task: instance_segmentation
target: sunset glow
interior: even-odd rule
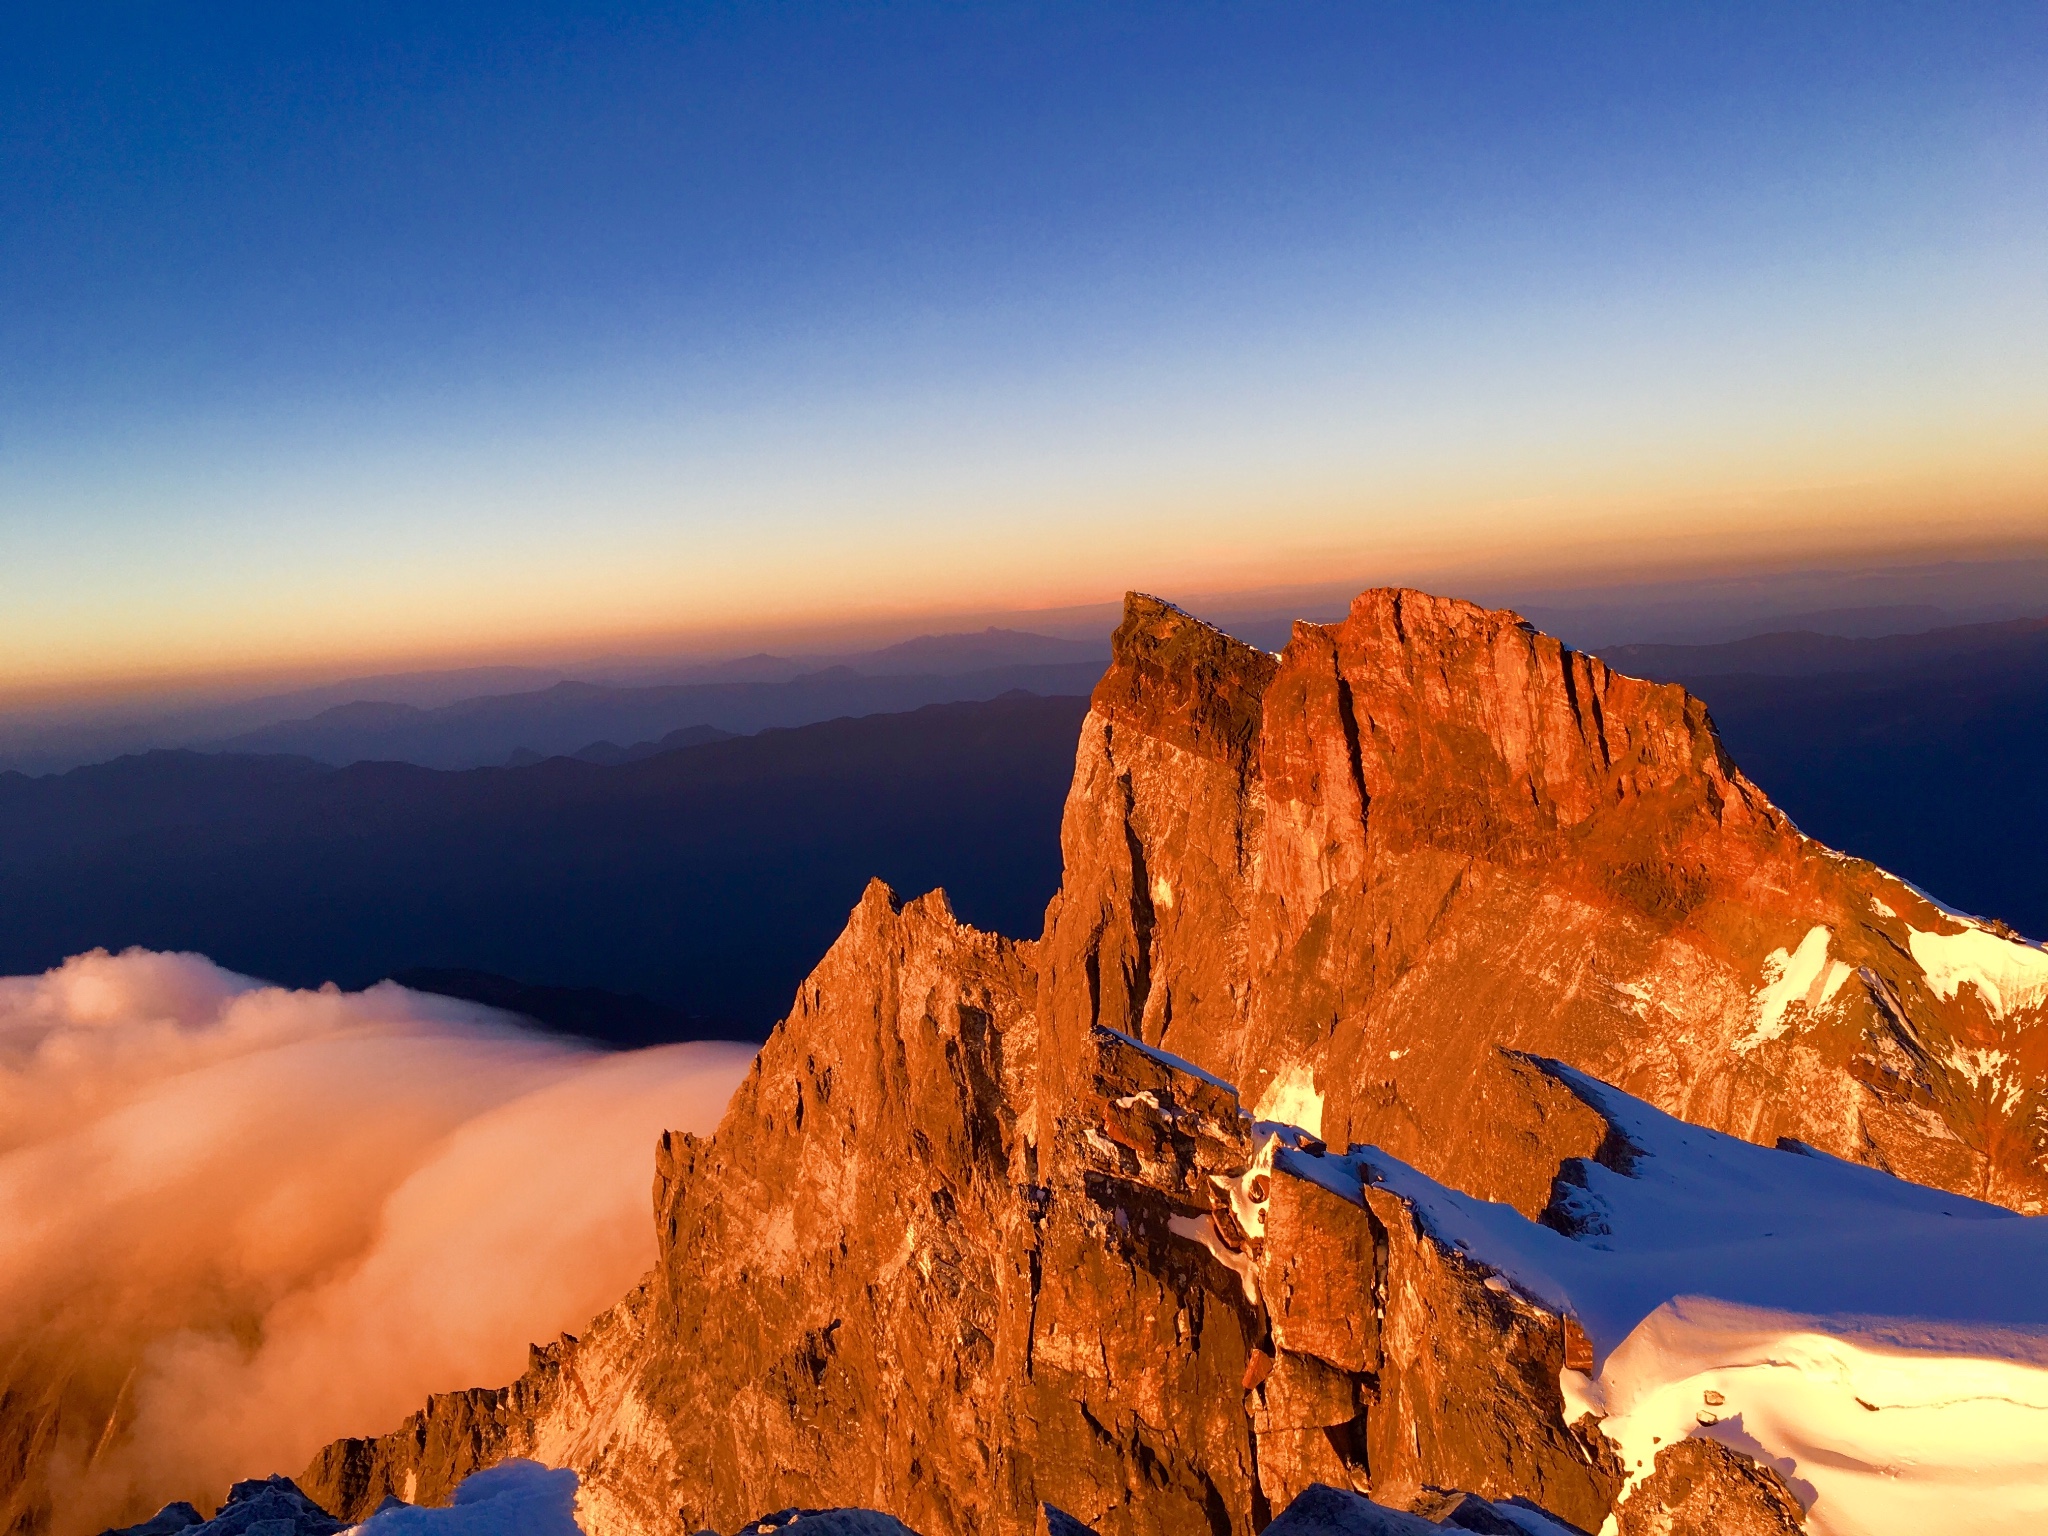
[[[1304,8],[1283,13],[1023,18],[895,11],[803,27],[748,12],[691,19],[532,13],[287,22],[255,12],[203,32],[144,26],[113,41],[52,20],[2,68],[20,131],[6,142],[0,268],[10,292],[0,465],[0,655],[14,691],[146,677],[549,654],[626,643],[736,644],[758,634],[1101,602],[1136,584],[1192,593],[1329,580],[1483,582],[1529,576],[1997,553],[2048,535],[2048,106],[2038,17],[1855,12],[1368,13]],[[48,84],[111,45],[87,109],[58,110]],[[549,108],[535,120],[506,105],[545,80]]]
[[[0,23],[0,1536],[1281,1536],[1485,1531],[1856,1536],[2048,1529],[2048,796],[2048,10],[2040,3],[991,0],[354,0],[344,5],[14,6]]]

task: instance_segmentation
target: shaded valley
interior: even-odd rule
[[[964,912],[995,929],[1033,931],[1058,880],[1057,826],[1085,698],[1014,696],[727,739],[612,768],[559,758],[525,768],[444,772],[390,762],[331,769],[305,759],[157,752],[41,779],[0,775],[0,972],[37,972],[90,947],[198,950],[230,968],[288,984],[360,986],[417,967],[476,970],[535,984],[633,994],[693,1017],[706,1034],[759,1037],[837,930],[868,879],[879,872],[913,890],[946,885]]]

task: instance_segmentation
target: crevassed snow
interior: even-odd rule
[[[512,1459],[466,1478],[455,1490],[450,1507],[430,1508],[390,1503],[343,1536],[584,1536],[574,1514],[579,1477],[570,1469],[551,1469],[529,1460]]]
[[[1264,1091],[1254,1109],[1254,1118],[1258,1121],[1290,1125],[1320,1139],[1322,1135],[1324,1096],[1316,1090],[1313,1069],[1308,1065],[1296,1064],[1288,1067],[1273,1078]]]
[[[1975,925],[1953,935],[1909,929],[1909,950],[1936,995],[1945,1002],[1953,1000],[1963,985],[1974,985],[1990,1014],[2001,1020],[2048,1002],[2048,953],[2031,943],[2007,938]]]
[[[1570,1239],[1512,1210],[1451,1191],[1376,1149],[1356,1148],[1348,1160],[1366,1177],[1410,1199],[1433,1229],[1530,1295],[1576,1317],[1595,1346],[1595,1374],[1563,1373],[1568,1412],[1597,1411],[1634,1477],[1647,1474],[1658,1445],[1682,1434],[1714,1435],[1777,1467],[1808,1506],[1811,1536],[1918,1536],[1930,1530],[2048,1530],[2048,1244],[2048,1223],[1819,1155],[1762,1148],[1681,1122],[1571,1070],[1552,1066],[1642,1151],[1630,1176],[1591,1164],[1575,1207],[1588,1235]],[[1314,1159],[1283,1155],[1283,1170]]]
[[[1828,959],[1832,933],[1826,926],[1816,925],[1808,931],[1795,951],[1776,949],[1764,960],[1764,985],[1757,994],[1755,1019],[1749,1032],[1732,1046],[1741,1055],[1764,1043],[1781,1037],[1789,1027],[1784,1018],[1788,1008],[1796,1000],[1813,1010],[1830,1001],[1853,973],[1853,968],[1841,961]]]

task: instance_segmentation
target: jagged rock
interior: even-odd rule
[[[1039,1518],[1033,1536],[1097,1536],[1094,1532],[1070,1515],[1052,1505],[1042,1503],[1039,1507]]]
[[[195,1506],[185,1501],[176,1501],[166,1505],[150,1519],[131,1526],[110,1531],[105,1536],[172,1536],[191,1527],[206,1524],[206,1519]]]
[[[842,1508],[826,1509],[788,1509],[747,1522],[735,1532],[735,1536],[773,1536],[777,1533],[791,1533],[795,1536],[918,1536],[910,1528],[889,1515],[873,1510]]]
[[[1629,680],[1507,615],[1406,591],[1365,593],[1341,625],[1302,626],[1277,660],[1153,600],[1133,596],[1083,731],[1061,836],[1067,872],[1035,943],[984,935],[957,923],[939,892],[901,906],[876,883],[766,1045],[714,1138],[664,1137],[654,1183],[658,1268],[583,1334],[537,1350],[517,1384],[438,1397],[391,1434],[330,1445],[304,1474],[307,1488],[353,1519],[390,1493],[437,1503],[468,1473],[512,1455],[575,1468],[591,1536],[734,1526],[763,1507],[867,1505],[923,1530],[1025,1536],[1055,1507],[1103,1536],[1254,1536],[1275,1513],[1413,1504],[1441,1487],[1534,1504],[1587,1531],[1608,1518],[1624,1473],[1590,1416],[1566,1425],[1559,1372],[1593,1365],[1585,1334],[1461,1253],[1336,1147],[1370,1141],[1446,1183],[1578,1236],[1596,1235],[1587,1167],[1627,1168],[1628,1140],[1543,1064],[1557,1058],[1685,1117],[1769,1144],[1781,1137],[2026,1208],[2048,1191],[2033,1130],[2038,1078],[1971,1079],[1955,1049],[1998,1050],[2043,1009],[1929,975],[1912,946],[1957,924],[1884,874],[1808,843],[1726,757],[1702,707],[1679,689]],[[1674,1508],[1723,1485],[1673,1468]]]
[[[345,1524],[304,1494],[291,1478],[280,1476],[241,1481],[233,1485],[226,1501],[211,1519],[203,1519],[196,1508],[184,1501],[168,1505],[149,1521],[104,1536],[171,1536],[182,1531],[190,1536],[334,1536]]]
[[[1616,1510],[1619,1536],[1796,1536],[1803,1528],[1805,1511],[1778,1472],[1718,1440],[1688,1436],[1659,1450],[1651,1473]]]
[[[717,1525],[721,1477],[742,1488],[793,1487],[806,1464],[820,1483],[833,1465],[865,1504],[893,1496],[906,1521],[931,1527],[973,1498],[983,1529],[1015,1530],[1036,1501],[1090,1511],[1084,1524],[1116,1530],[1250,1531],[1329,1477],[1398,1493],[1457,1478],[1503,1492],[1527,1490],[1565,1513],[1604,1513],[1620,1475],[1562,1424],[1556,1381],[1565,1346],[1564,1319],[1487,1286],[1487,1272],[1434,1240],[1396,1195],[1364,1186],[1355,1168],[1307,1138],[1255,1133],[1227,1084],[1099,1025],[1088,1035],[1093,1071],[1027,1166],[1049,1182],[1002,1187],[974,1158],[1004,1145],[1002,1121],[977,1122],[975,1082],[1001,1079],[1001,1062],[939,1075],[948,1092],[934,1105],[931,1078],[870,1081],[858,1051],[842,1055],[759,1120],[751,1162],[714,1161],[718,1142],[667,1141],[656,1192],[670,1266],[584,1338],[549,1347],[513,1389],[439,1399],[394,1436],[331,1446],[307,1476],[345,1506],[364,1507],[400,1479],[431,1501],[493,1454],[586,1456],[583,1515],[600,1530],[651,1518],[655,1497],[674,1498],[691,1524]],[[798,1306],[772,1316],[768,1299],[806,1277],[766,1267],[761,1237],[779,1218],[742,1202],[783,1200],[836,1176],[906,1224],[835,1230]],[[897,909],[875,889],[848,930],[871,961],[873,945],[909,960],[905,937],[968,943],[937,902]],[[920,1459],[920,1436],[877,1434],[834,1455],[828,1428],[891,1418],[878,1381],[915,1413],[906,1430],[955,1414],[972,1461]],[[746,1430],[691,1410],[739,1346],[778,1384],[778,1398],[721,1389]],[[949,1376],[904,1390],[931,1337],[962,1338],[985,1326],[986,1353],[948,1358]],[[727,1339],[722,1352],[675,1343],[660,1298],[670,1286],[697,1309],[685,1339]],[[829,959],[803,1005],[815,1015],[844,1001],[837,988],[861,973]],[[862,1146],[902,1114],[900,1161]],[[882,1194],[870,1176],[878,1162],[923,1199]],[[774,1040],[744,1092],[763,1096],[777,1065]],[[757,1237],[737,1245],[720,1230],[744,1209]],[[681,1451],[714,1456],[709,1477],[688,1477]],[[933,993],[915,993],[916,1032],[932,1026]],[[1025,1245],[1014,1267],[997,1263],[1004,1242]],[[905,1007],[900,975],[881,991]],[[909,1058],[885,1043],[883,1065]]]
[[[1529,1209],[1554,1165],[1498,1144],[1487,1081],[1498,1044],[1564,1060],[1680,1116],[1768,1144],[1786,1135],[1914,1179],[2030,1210],[2047,1200],[2037,1071],[1972,1075],[1979,1048],[2019,1061],[2023,1031],[2048,1014],[2048,995],[2006,998],[1926,971],[1913,946],[1964,927],[1896,879],[1805,840],[1726,757],[1703,707],[1681,689],[1628,679],[1506,614],[1404,590],[1363,593],[1340,625],[1301,625],[1277,662],[1154,600],[1133,596],[1087,723],[1063,832],[1068,878],[1048,914],[1041,1016],[1058,1033],[1074,1018],[1111,1023],[1241,1084],[1249,1103],[1338,1143],[1369,1140],[1452,1185]]]
[[[1411,1512],[1445,1528],[1478,1533],[1482,1536],[1526,1536],[1525,1528],[1499,1511],[1492,1502],[1469,1492],[1430,1489],[1411,1508]]]
[[[1441,1527],[1423,1518],[1381,1505],[1353,1491],[1315,1484],[1304,1490],[1266,1529],[1268,1536],[1441,1536]]]
[[[1598,1526],[1622,1480],[1619,1464],[1600,1437],[1565,1425],[1558,1380],[1565,1363],[1567,1320],[1510,1291],[1489,1286],[1490,1272],[1431,1236],[1399,1197],[1369,1186],[1364,1195],[1387,1237],[1382,1330],[1386,1340],[1380,1364],[1377,1412],[1371,1415],[1368,1455],[1376,1495],[1406,1504],[1430,1486],[1464,1487],[1490,1495],[1522,1494],[1580,1526]]]

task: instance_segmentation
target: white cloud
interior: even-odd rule
[[[523,1368],[527,1343],[577,1329],[626,1290],[654,1258],[648,1198],[652,1143],[662,1129],[711,1130],[753,1054],[745,1045],[689,1045],[610,1055],[526,1031],[493,1011],[384,984],[361,993],[287,991],[240,978],[195,955],[81,955],[43,976],[0,979],[0,1261],[0,1348],[20,1410],[62,1426],[48,1473],[61,1536],[141,1517],[173,1497],[213,1507],[232,1478],[296,1470],[331,1437],[389,1429],[428,1392],[508,1381]]]

